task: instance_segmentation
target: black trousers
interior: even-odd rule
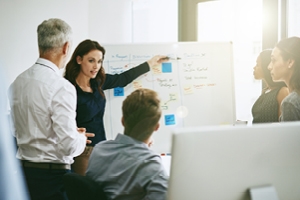
[[[23,167],[23,169],[27,186],[31,200],[68,200],[64,187],[62,178],[64,174],[69,173],[70,173],[70,170],[60,169],[43,169],[35,168]]]

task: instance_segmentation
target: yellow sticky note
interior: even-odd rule
[[[186,94],[193,94],[193,87],[190,85],[186,85],[188,86],[184,86],[183,89],[183,93]]]
[[[169,96],[171,101],[177,101],[178,97],[177,98],[177,93],[170,93]]]
[[[162,65],[161,64],[159,65],[153,66],[152,69],[153,73],[156,74],[161,74],[162,72]]]
[[[135,89],[143,88],[142,87],[142,82],[140,80],[136,80],[132,82],[134,90]]]

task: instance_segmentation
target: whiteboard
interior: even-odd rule
[[[176,128],[197,126],[216,125],[234,124],[236,119],[235,114],[235,103],[234,86],[233,67],[232,42],[203,43],[195,42],[180,42],[178,43],[144,44],[136,44],[104,45],[106,52],[103,65],[107,73],[111,74],[120,73],[138,65],[148,60],[158,54],[181,59],[172,59],[155,67],[149,72],[139,77],[124,88],[117,88],[105,91],[107,102],[104,120],[107,138],[113,140],[118,133],[123,133],[123,127],[121,123],[122,111],[122,103],[126,96],[136,89],[141,87],[155,90],[159,95],[161,100],[162,116],[160,120],[160,129],[153,134],[154,142],[152,149],[158,153],[169,153],[171,149],[171,131]]]

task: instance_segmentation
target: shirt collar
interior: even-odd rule
[[[40,64],[44,66],[44,67],[48,67],[50,68],[59,75],[60,75],[60,71],[58,67],[59,66],[57,66],[52,62],[46,59],[42,58],[38,58],[36,62],[36,64]]]
[[[134,139],[129,136],[122,134],[119,133],[116,137],[115,141],[116,141],[123,144],[136,144],[141,145],[147,147],[147,145],[145,143]]]

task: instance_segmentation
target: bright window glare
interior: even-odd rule
[[[132,0],[132,43],[155,42],[176,42],[178,38],[178,32],[177,34],[178,26],[178,3],[173,0]]]
[[[232,40],[233,32],[234,34],[233,21],[233,15],[231,11],[231,5],[225,1],[213,1],[211,2],[199,3],[198,6],[198,41],[228,41]]]
[[[299,14],[300,6],[300,1],[298,0],[288,0],[288,20],[288,37],[295,36],[300,36],[300,25],[299,27],[300,19],[300,12]]]
[[[198,3],[198,41],[232,41],[233,43],[234,72],[235,82],[236,108],[236,115],[238,120],[252,121],[251,109],[254,102],[257,99],[261,92],[261,81],[254,80],[253,73],[253,68],[256,62],[256,56],[260,53],[262,44],[262,0],[240,1],[242,0],[221,0],[219,1],[213,1]]]

